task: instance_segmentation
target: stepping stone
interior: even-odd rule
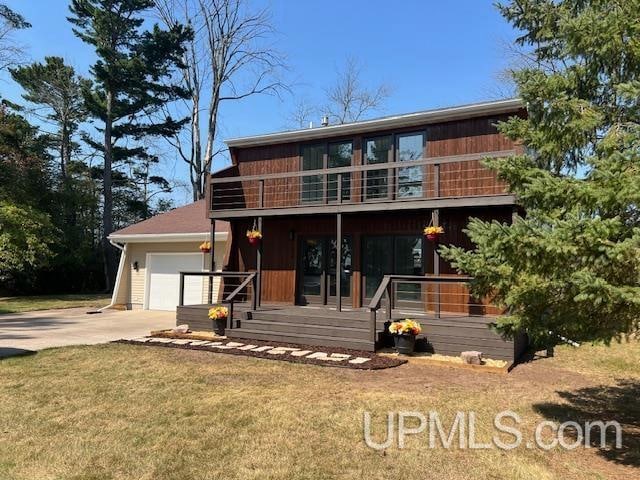
[[[243,346],[246,344],[235,342],[229,342],[225,345],[235,348],[238,348]]]
[[[150,341],[151,339],[147,337],[141,337],[137,338],[132,338],[128,340],[131,341],[143,343]]]
[[[307,358],[312,359],[316,359],[328,361],[342,361],[347,360],[352,355],[344,354],[333,353],[329,355],[324,352],[316,352],[307,356]]]
[[[175,339],[171,342],[174,344],[183,345],[188,344],[192,341],[191,340],[185,339]]]
[[[272,350],[267,351],[266,353],[275,355],[279,355],[286,354],[286,353],[299,351],[300,349],[296,348],[284,347],[277,347]]]
[[[191,340],[190,343],[192,345],[205,345],[210,343],[209,341],[199,340]]]
[[[165,338],[152,338],[148,341],[158,343],[170,343],[174,340],[173,339]]]
[[[258,352],[262,352],[276,348],[277,347],[266,345],[268,346],[261,346],[254,349],[251,351]]]
[[[239,350],[241,350],[246,351],[251,350],[258,347],[257,345],[244,345],[246,346],[238,347],[236,348]]]
[[[299,350],[297,351],[293,351],[289,354],[292,356],[297,357],[302,357],[312,353],[312,351],[306,350]]]
[[[371,360],[371,358],[361,357],[357,357],[348,361],[348,363],[355,364],[362,364],[367,362]]]

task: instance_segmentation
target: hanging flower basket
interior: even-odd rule
[[[262,234],[259,230],[255,229],[251,230],[248,230],[246,234],[247,237],[249,242],[252,246],[258,246],[262,238]]]
[[[393,322],[389,327],[389,331],[394,337],[394,342],[396,350],[399,354],[411,355],[414,352],[416,336],[422,331],[420,324],[414,320],[406,319],[407,320]]]
[[[223,306],[217,306],[210,309],[208,313],[208,317],[212,320],[213,324],[213,329],[216,334],[220,336],[224,336],[227,323],[228,315],[228,309]]]
[[[428,226],[423,229],[423,235],[430,241],[435,243],[438,242],[440,235],[444,233],[444,229],[440,226]]]
[[[211,250],[211,243],[208,241],[206,241],[199,245],[199,247],[200,251],[204,253],[209,253]]]

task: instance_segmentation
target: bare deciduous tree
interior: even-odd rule
[[[390,94],[390,87],[384,83],[372,88],[367,88],[362,85],[362,66],[353,58],[349,57],[346,61],[344,68],[339,72],[335,83],[325,91],[327,98],[327,104],[325,108],[331,122],[341,123],[354,122],[360,120],[367,115],[381,110]]]
[[[318,115],[318,108],[302,97],[301,99],[296,100],[293,108],[288,115],[287,120],[286,128],[300,129],[309,127],[310,122]]]
[[[283,57],[268,43],[274,34],[268,10],[251,10],[245,0],[156,0],[157,11],[163,22],[170,26],[180,23],[190,25],[194,32],[194,36],[183,58],[182,81],[191,94],[184,107],[188,109],[191,119],[188,129],[168,140],[176,149],[180,158],[189,165],[194,201],[204,197],[206,174],[212,170],[213,158],[224,150],[218,146],[218,124],[220,108],[224,102],[243,99],[257,94],[277,94],[287,87],[277,76],[285,68]]]

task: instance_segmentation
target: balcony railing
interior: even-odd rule
[[[418,200],[507,195],[504,182],[500,181],[494,172],[481,164],[484,158],[511,156],[515,150],[419,159],[418,160],[311,170],[211,178],[211,210],[218,211],[315,207],[335,204],[350,205],[395,202],[409,202]]]

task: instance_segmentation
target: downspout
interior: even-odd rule
[[[121,251],[121,254],[118,269],[111,300],[110,304],[106,306],[99,309],[99,311],[107,310],[111,308],[115,305],[117,293],[120,287],[120,283],[126,257],[127,249],[127,244],[122,245],[109,239],[109,243],[113,246]]]

